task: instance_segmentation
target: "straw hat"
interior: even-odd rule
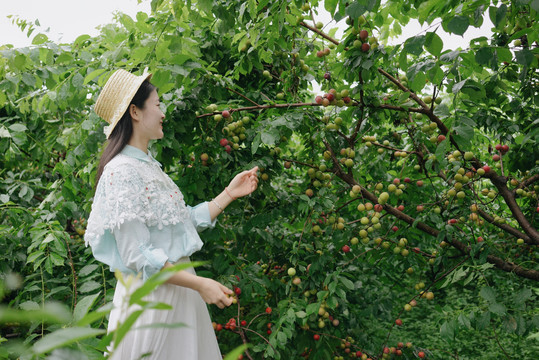
[[[127,109],[131,101],[140,87],[144,80],[150,80],[152,75],[147,72],[147,69],[144,70],[143,75],[139,76],[132,74],[124,69],[119,69],[111,75],[98,97],[93,110],[101,117],[111,125],[103,127],[107,140],[113,130]]]

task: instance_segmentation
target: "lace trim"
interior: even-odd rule
[[[190,221],[190,213],[184,202],[183,195],[175,183],[161,170],[160,165],[156,161],[144,162],[123,154],[119,154],[106,165],[97,187],[91,211],[85,236],[86,245],[90,244],[103,235],[106,230],[112,230],[118,227],[126,221],[137,220],[143,222],[148,226],[156,226],[159,230],[166,226]]]

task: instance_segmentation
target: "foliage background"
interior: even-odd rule
[[[214,197],[238,171],[258,164],[263,170],[258,192],[229,206],[215,229],[204,233],[205,247],[191,259],[208,261],[197,272],[241,289],[237,305],[223,311],[212,308],[212,318],[222,326],[236,317],[236,329],[217,331],[223,354],[249,341],[248,357],[322,359],[357,356],[358,350],[370,358],[397,357],[391,348],[403,341],[402,358],[415,358],[423,351],[429,359],[531,358],[538,351],[537,264],[539,121],[537,114],[537,1],[346,1],[328,0],[321,4],[338,20],[347,16],[349,27],[341,39],[333,39],[335,29],[315,28],[313,11],[300,1],[152,1],[152,14],[118,15],[116,23],[104,26],[99,36],[80,35],[72,44],[54,44],[43,33],[33,34],[33,23],[22,21],[19,27],[33,37],[33,46],[18,49],[3,47],[0,51],[0,175],[0,272],[2,276],[0,357],[99,358],[106,342],[106,304],[111,301],[116,278],[83,247],[84,221],[90,211],[96,168],[104,140],[103,123],[91,109],[108,76],[119,66],[135,73],[149,66],[166,110],[165,138],[151,146],[153,153],[181,188],[189,205]],[[487,15],[494,22],[493,36],[474,39],[461,50],[442,51],[441,29],[459,35],[481,24]],[[412,18],[434,25],[425,33],[415,34],[399,46],[383,46],[389,34],[396,34]],[[337,88],[337,97],[351,97],[349,105],[335,101],[328,107],[317,104],[311,91],[315,79],[326,93]],[[358,210],[358,203],[384,204],[379,219],[373,210]],[[371,48],[366,53],[361,48],[360,29],[368,29]],[[230,154],[218,143],[223,137],[234,143]],[[55,346],[43,347],[39,339],[48,333]],[[232,108],[232,118],[218,120],[220,111]],[[474,172],[487,163],[492,169],[482,177]],[[301,283],[296,285],[287,270],[293,266]],[[412,299],[418,303],[411,312],[402,310]],[[404,189],[388,190],[396,177]],[[508,153],[497,151],[495,144],[509,144]],[[421,299],[422,292],[433,291],[434,300]],[[456,176],[461,167],[468,178],[467,182]],[[455,153],[473,152],[471,161]],[[380,198],[382,191],[391,193],[386,203]],[[464,196],[451,195],[450,189],[462,191]],[[327,47],[330,55],[315,55]]]

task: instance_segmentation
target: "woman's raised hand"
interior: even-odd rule
[[[258,182],[258,177],[257,173],[258,169],[258,166],[254,166],[251,170],[247,170],[240,173],[235,176],[230,183],[227,188],[227,193],[234,198],[239,198],[251,194],[257,188]]]
[[[227,296],[233,294],[233,291],[225,286],[214,280],[209,278],[199,277],[200,283],[197,290],[201,296],[204,301],[209,304],[214,304],[222,309],[231,305],[234,298]]]

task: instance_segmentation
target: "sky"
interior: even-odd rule
[[[33,22],[38,18],[40,23],[39,32],[45,33],[51,40],[64,43],[69,43],[76,39],[79,35],[86,34],[93,36],[98,34],[97,26],[112,22],[114,12],[120,11],[134,17],[138,11],[150,12],[150,1],[144,1],[140,4],[135,0],[13,0],[0,0],[0,45],[7,44],[13,44],[16,48],[31,45],[31,40],[38,32],[37,28],[29,39],[17,26],[12,24],[12,20],[7,18],[8,15],[17,15],[22,19]],[[49,32],[45,32],[48,28]]]
[[[139,5],[138,0],[0,0],[0,44],[12,44],[16,47],[22,47],[31,45],[31,38],[40,32],[44,32],[50,39],[56,42],[69,43],[76,39],[79,35],[86,34],[93,36],[98,34],[97,26],[111,22],[116,11],[120,11],[129,15],[134,18],[138,11],[150,12],[150,0],[143,0]],[[464,37],[436,32],[441,36],[444,43],[444,50],[460,47],[468,48],[469,40],[484,35],[489,34],[492,24],[486,15],[482,29],[469,28]],[[35,30],[30,38],[20,31],[18,27],[12,24],[12,20],[7,18],[8,15],[15,15],[25,20],[34,22],[38,18],[41,26]],[[416,22],[411,21],[403,30],[404,36],[390,40],[392,44],[402,43],[408,37],[418,34],[422,31],[421,26]],[[336,26],[327,12],[322,7],[316,20],[327,24],[326,29]],[[337,32],[337,40],[342,32]],[[344,19],[340,25],[344,27]]]

